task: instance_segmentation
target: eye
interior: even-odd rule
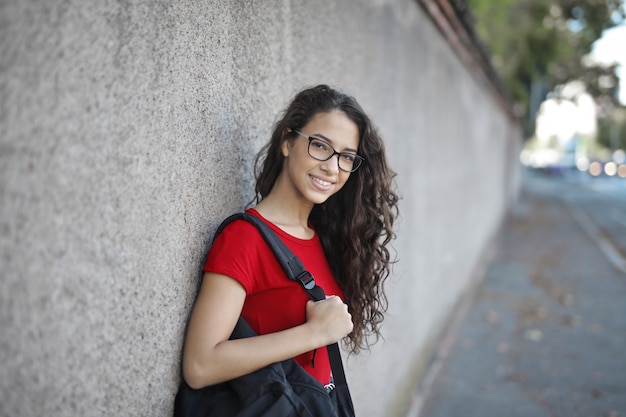
[[[312,139],[311,142],[311,146],[315,147],[315,148],[326,152],[330,149],[328,144],[318,139]]]
[[[355,161],[356,157],[356,155],[347,153],[342,153],[341,155],[341,159],[347,162],[352,163]]]

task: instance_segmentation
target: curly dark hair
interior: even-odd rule
[[[346,341],[353,353],[371,346],[368,336],[373,335],[376,342],[381,335],[380,327],[389,304],[383,287],[394,261],[387,246],[395,236],[393,225],[398,213],[398,197],[394,190],[394,173],[388,166],[383,141],[367,115],[355,99],[326,85],[319,85],[299,92],[275,124],[270,142],[256,156],[255,166],[256,180],[256,202],[259,202],[269,194],[282,169],[284,156],[281,151],[283,141],[291,138],[317,114],[340,110],[357,125],[359,132],[358,154],[364,157],[365,161],[358,170],[352,173],[343,188],[322,204],[315,205],[308,219],[319,236],[326,256],[336,279],[344,291],[345,301],[353,318],[354,328]]]

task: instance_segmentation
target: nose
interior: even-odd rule
[[[321,168],[325,171],[329,173],[335,174],[339,172],[339,157],[340,157],[338,153],[336,153],[330,158],[322,163]]]

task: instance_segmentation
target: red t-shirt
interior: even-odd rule
[[[241,315],[258,335],[281,331],[302,324],[306,321],[306,313],[305,304],[310,298],[300,284],[288,279],[274,255],[255,227],[245,220],[237,220],[229,225],[217,236],[210,249],[203,271],[217,273],[231,277],[242,284],[247,294]],[[246,211],[263,220],[301,261],[307,270],[312,273],[317,284],[322,287],[327,295],[337,295],[343,297],[343,293],[334,278],[324,254],[317,233],[311,240],[303,240],[290,235],[264,218],[253,208]],[[312,366],[313,352],[309,352],[296,357],[297,362],[324,386],[330,382],[331,370],[326,347],[321,347],[315,354],[314,367]]]

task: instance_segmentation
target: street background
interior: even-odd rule
[[[491,265],[464,320],[451,329],[434,365],[439,371],[425,388],[426,401],[419,415],[423,417],[489,416],[552,417],[613,417],[626,416],[626,228],[626,180],[616,177],[592,178],[586,174],[572,172],[566,175],[549,175],[536,171],[526,171],[520,198],[503,230],[496,259]]]

